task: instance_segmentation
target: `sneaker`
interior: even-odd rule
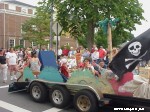
[[[11,76],[10,78],[11,82],[13,80],[13,76]]]
[[[16,74],[15,76],[14,74],[14,79],[17,80]]]

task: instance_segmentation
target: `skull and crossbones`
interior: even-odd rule
[[[133,55],[136,56],[137,56],[141,53],[140,52],[142,46],[141,43],[136,41],[136,42],[131,43],[128,47],[129,52]]]
[[[140,55],[142,46],[140,42],[136,41],[132,43],[128,46],[128,51],[134,56],[139,56]],[[128,69],[131,65],[138,61],[141,61],[142,60],[142,56],[143,57],[146,55],[147,51],[139,57],[137,58],[131,58],[125,59],[125,62],[132,61],[132,62],[126,64],[126,68]]]

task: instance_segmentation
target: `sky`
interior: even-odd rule
[[[148,21],[142,21],[142,25],[136,25],[136,31],[131,32],[134,34],[135,38],[136,37],[145,31],[150,28],[150,13],[149,8],[150,10],[149,6],[150,8],[149,4],[149,0],[139,0],[139,2],[143,4],[142,7],[144,10],[143,17],[144,15],[144,18]],[[39,0],[17,0],[31,5],[32,5],[36,6]]]

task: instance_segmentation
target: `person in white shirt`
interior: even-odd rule
[[[17,56],[18,54],[18,60],[23,60],[24,52],[23,53],[23,48],[19,48],[21,49],[19,50]]]
[[[10,52],[8,52],[6,56],[6,60],[10,73],[11,78],[9,79],[11,80],[15,79],[16,80],[17,79],[16,75],[17,71],[17,57],[16,53],[15,53],[13,48],[10,48]]]
[[[94,51],[91,56],[92,60],[93,61],[95,61],[98,65],[99,53],[97,47],[96,49],[95,47]]]
[[[60,58],[62,54],[62,50],[59,46],[58,51],[58,55],[57,59],[61,59]]]
[[[70,50],[68,54],[69,57],[73,56],[77,53],[76,52],[73,47],[70,47]]]
[[[67,63],[69,69],[73,68],[77,66],[75,56],[70,56],[72,57],[68,58]]]

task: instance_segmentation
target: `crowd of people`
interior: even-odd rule
[[[101,46],[99,48],[95,45],[94,44],[91,50],[91,51],[86,48],[84,48],[81,46],[77,48],[70,47],[70,49],[69,50],[65,44],[63,47],[63,49],[59,48],[58,50],[56,63],[58,64],[58,69],[62,75],[63,75],[66,80],[70,77],[71,77],[71,72],[76,69],[89,69],[95,76],[100,77],[101,75],[101,70],[104,69],[108,69],[109,60],[108,56],[109,52]],[[15,48],[11,48],[7,50],[5,49],[0,49],[0,71],[2,75],[3,79],[3,83],[6,83],[7,81],[7,74],[10,74],[10,78],[11,82],[13,80],[19,81],[19,77],[17,77],[17,73],[19,73],[22,75],[23,75],[23,71],[25,67],[29,66],[33,72],[34,76],[37,78],[40,71],[41,64],[38,57],[39,49],[37,49],[36,47],[32,49],[30,48],[25,49],[21,48],[16,50],[13,49]],[[45,50],[47,49],[43,49],[41,50]]]
[[[102,73],[101,72],[105,69],[109,69],[108,65],[109,63],[109,52],[101,46],[99,48],[95,45],[94,44],[91,50],[88,50],[88,48],[83,48],[82,46],[75,49],[72,47],[71,46],[69,51],[65,45],[64,48],[64,49],[59,48],[58,53],[58,63],[60,72],[68,79],[70,76],[71,78],[71,72],[77,69],[83,69],[81,70],[87,69],[91,70],[92,74],[98,77],[101,77]],[[114,56],[117,52],[116,49],[113,49]]]
[[[21,73],[19,74],[23,75],[23,71],[25,67],[30,66],[30,67],[34,74],[34,72],[40,72],[40,68],[41,64],[38,58],[36,49],[31,50],[30,48],[24,49],[23,48],[16,50],[13,49],[15,48],[11,48],[7,50],[2,48],[0,50],[0,71],[3,79],[3,83],[6,83],[7,81],[7,77],[9,73],[10,75],[10,80],[13,81],[11,80],[15,80],[17,81],[19,77],[17,77],[17,73]]]

